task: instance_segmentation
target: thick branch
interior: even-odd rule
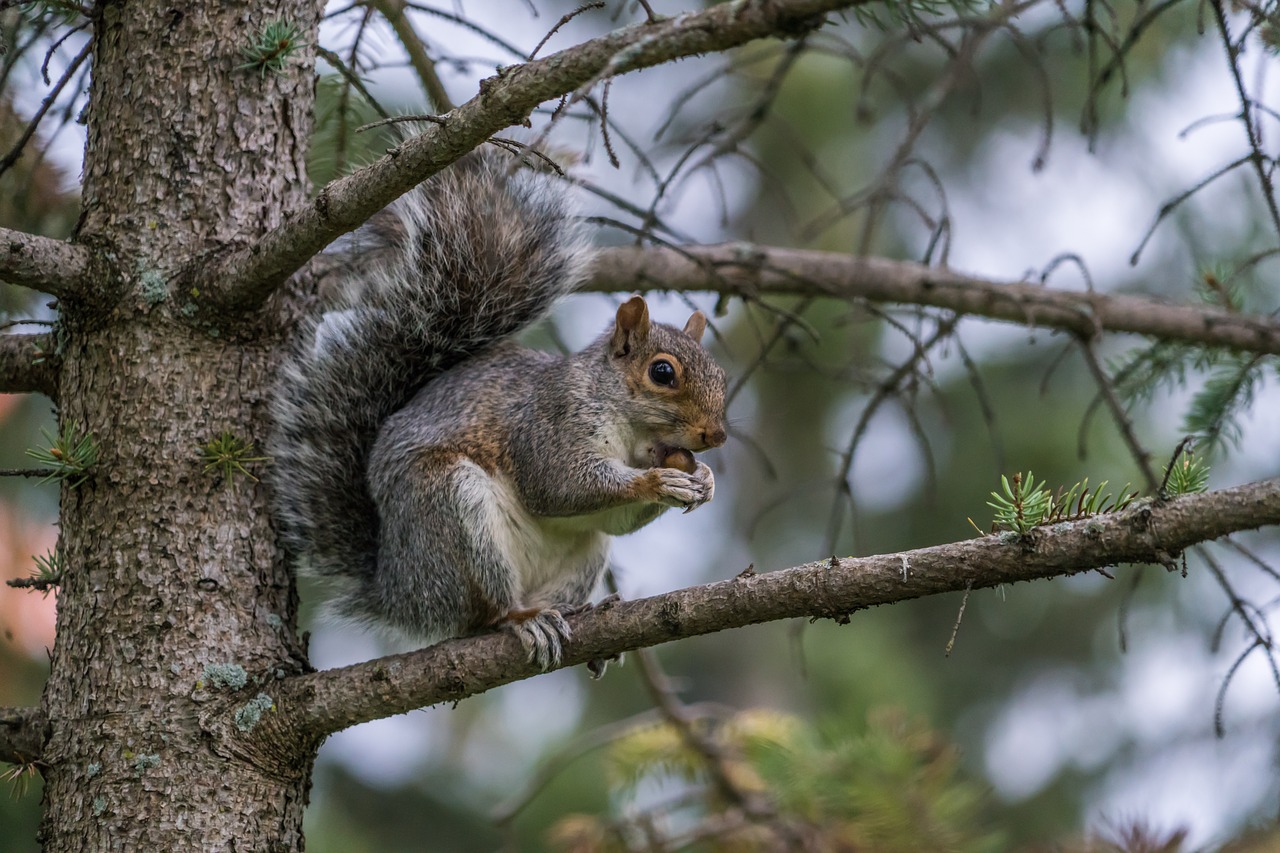
[[[0,708],[0,761],[16,764],[28,764],[39,760],[42,754],[45,735],[45,721],[43,715],[36,708]]]
[[[61,297],[82,292],[89,277],[90,253],[85,247],[54,239],[0,227],[0,281],[29,288]]]
[[[608,249],[599,254],[592,279],[583,289],[610,292],[631,292],[651,289],[708,291],[749,296],[783,293],[922,305],[1029,325],[1064,329],[1089,337],[1102,330],[1139,333],[1167,340],[1214,346],[1254,353],[1280,354],[1280,320],[1241,314],[1206,306],[1180,306],[1142,297],[1066,291],[1024,283],[1004,283],[972,277],[943,268],[880,258],[860,258],[838,253],[772,248],[743,244],[692,246],[678,249],[626,247]]]
[[[539,104],[607,78],[692,55],[720,51],[763,37],[792,35],[820,25],[824,13],[857,5],[866,0],[740,0],[655,23],[637,24],[535,61],[505,68],[480,84],[480,94],[371,165],[325,186],[309,206],[292,212],[283,224],[266,234],[252,248],[236,252],[202,271],[199,288],[221,307],[247,309],[259,304],[282,282],[331,241],[357,227],[378,210],[504,128],[524,122]]]
[[[55,346],[51,334],[0,334],[0,393],[17,393],[38,392],[56,400],[59,360],[54,353]]]
[[[830,559],[765,574],[748,571],[728,580],[634,601],[602,606],[570,620],[574,634],[565,649],[565,667],[675,640],[761,622],[798,617],[845,619],[856,610],[928,595],[1078,573],[1120,563],[1171,563],[1184,548],[1231,533],[1280,523],[1280,483],[1278,479],[1158,503],[1150,501],[1118,513],[1039,528],[1026,538],[995,535],[901,553],[861,558]],[[537,673],[514,637],[501,632],[445,642],[423,650],[282,680],[267,690],[277,712],[266,716],[251,738],[240,737],[223,721],[224,742],[230,749],[278,752],[284,743],[314,743],[328,734],[356,724],[437,703],[455,701]]]

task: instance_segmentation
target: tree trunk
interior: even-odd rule
[[[289,58],[280,72],[248,68],[242,51],[270,21],[294,24],[306,45],[314,45],[320,4],[306,2],[186,4],[139,2],[99,5],[95,28],[80,240],[113,262],[94,273],[94,289],[60,305],[66,348],[59,387],[60,421],[93,433],[100,451],[90,480],[62,489],[60,547],[65,564],[52,669],[42,702],[49,721],[42,840],[47,850],[298,850],[314,750],[285,762],[219,752],[202,728],[201,712],[238,689],[231,712],[243,728],[269,709],[272,680],[307,668],[295,631],[296,598],[287,567],[274,545],[264,486],[244,474],[206,467],[198,448],[225,433],[261,446],[274,356],[282,329],[270,319],[216,315],[184,279],[203,255],[279,224],[283,210],[306,202],[305,158],[314,96],[311,48]],[[244,466],[259,475],[261,462]]]

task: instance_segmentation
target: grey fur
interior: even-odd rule
[[[268,445],[273,464],[275,513],[283,541],[296,555],[303,571],[338,583],[342,597],[359,596],[376,569],[378,513],[364,480],[368,453],[381,424],[431,378],[531,324],[546,313],[558,297],[579,285],[590,257],[585,237],[570,215],[565,196],[545,178],[523,172],[510,175],[510,161],[494,155],[471,156],[412,190],[389,209],[394,219],[352,243],[363,255],[380,256],[385,262],[351,278],[324,325],[315,322],[303,336],[304,346],[287,364],[272,408],[276,426]],[[345,613],[355,609],[349,601],[337,607]]]
[[[276,430],[271,440],[277,520],[302,569],[338,586],[333,608],[344,617],[428,642],[506,624],[544,668],[558,662],[570,630],[562,615],[585,605],[607,562],[610,536],[634,531],[671,506],[691,508],[711,499],[715,481],[705,463],[691,473],[661,466],[663,448],[704,449],[724,442],[724,374],[692,336],[671,326],[650,323],[642,300],[632,300],[629,324],[620,323],[577,355],[559,357],[522,348],[507,340],[580,282],[590,255],[560,193],[544,177],[508,175],[505,162],[477,156],[422,185],[395,207],[390,254],[376,242],[367,256],[395,258],[357,279],[287,367],[275,406]],[[666,358],[681,365],[680,389],[644,385],[652,358]]]

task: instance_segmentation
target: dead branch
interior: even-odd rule
[[[16,764],[30,764],[39,760],[43,752],[45,722],[42,714],[37,708],[0,708],[0,761]]]
[[[310,204],[287,215],[283,224],[264,235],[250,249],[233,252],[217,263],[201,262],[201,269],[193,271],[198,288],[218,307],[245,310],[258,306],[276,287],[331,241],[354,229],[387,204],[504,128],[525,122],[537,105],[625,73],[688,56],[721,51],[762,37],[802,34],[822,24],[824,13],[858,5],[866,0],[758,0],[719,5],[660,22],[636,24],[541,59],[505,68],[481,84],[479,94],[369,166],[325,186]]]
[[[54,353],[54,343],[51,334],[14,334],[0,335],[0,393],[19,393],[38,392],[56,400],[59,367],[60,361]]]
[[[76,294],[84,290],[89,276],[90,259],[88,249],[63,241],[0,227],[0,280],[5,282],[62,297]]]
[[[793,294],[931,306],[1025,325],[1064,329],[1089,339],[1100,330],[1136,333],[1169,340],[1260,354],[1280,354],[1280,321],[1269,317],[1249,315],[1206,306],[1181,306],[1146,297],[1065,291],[1032,284],[990,281],[939,267],[873,257],[861,258],[837,253],[764,247],[748,243],[671,248],[617,247],[600,252],[587,291],[628,292],[651,290],[707,291],[753,298],[768,294]]]

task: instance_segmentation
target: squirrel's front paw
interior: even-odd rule
[[[693,474],[670,468],[658,468],[650,470],[650,475],[657,479],[655,501],[668,505],[684,507],[687,512],[711,500],[714,493],[714,478],[710,468],[704,463],[698,462]]]
[[[571,638],[571,630],[560,611],[555,609],[543,609],[529,616],[526,611],[510,613],[503,627],[512,632],[520,641],[527,654],[527,660],[538,664],[543,671],[558,667],[562,659],[563,643]]]

